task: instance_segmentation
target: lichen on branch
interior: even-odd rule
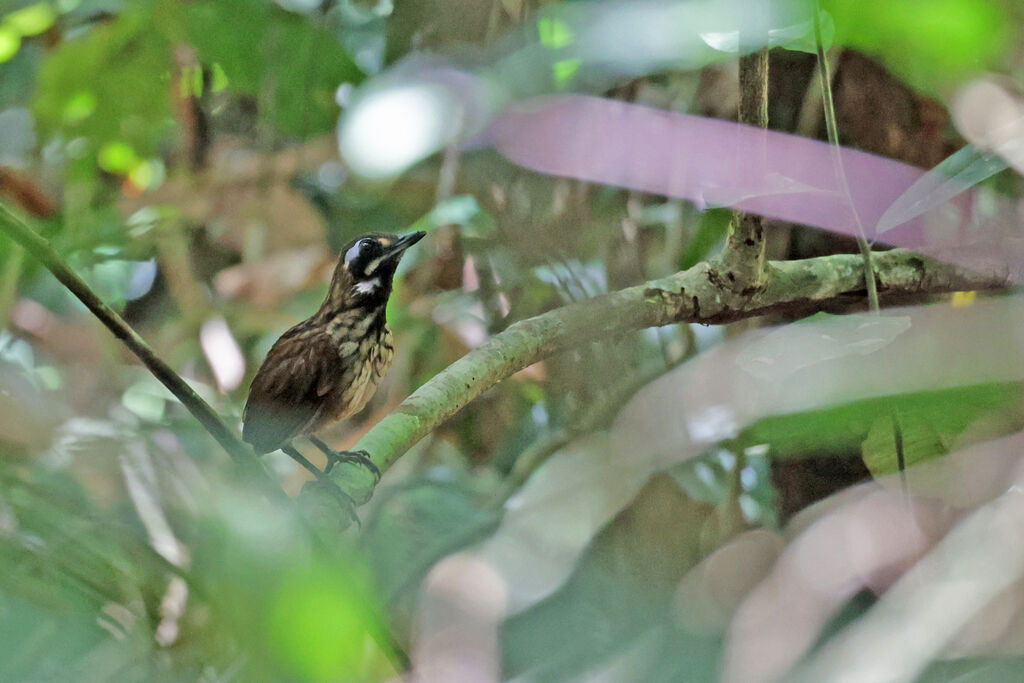
[[[368,451],[376,465],[384,470],[427,434],[491,386],[531,364],[582,343],[645,328],[683,322],[724,323],[776,312],[814,312],[840,297],[865,293],[864,260],[858,255],[841,254],[810,259],[766,263],[764,285],[754,292],[739,293],[726,282],[719,267],[704,262],[680,273],[558,309],[516,323],[473,350],[428,381],[363,436],[354,448]],[[877,253],[874,264],[879,290],[890,296],[1001,288],[1007,285],[1003,277],[979,274],[903,250]],[[356,500],[368,499],[370,490],[350,492]]]

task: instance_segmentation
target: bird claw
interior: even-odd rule
[[[381,472],[377,465],[371,460],[368,452],[364,450],[358,451],[333,451],[327,455],[328,461],[325,472],[330,472],[336,464],[350,462],[362,465],[371,471],[375,478],[375,483],[379,482],[382,476]]]

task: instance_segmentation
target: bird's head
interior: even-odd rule
[[[391,292],[393,279],[398,264],[405,250],[423,238],[427,234],[421,230],[401,236],[379,233],[366,234],[348,243],[343,249],[333,277],[328,300],[336,307],[368,307],[385,304]]]

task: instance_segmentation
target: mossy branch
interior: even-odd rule
[[[473,350],[431,379],[364,435],[355,448],[367,450],[380,469],[384,470],[428,433],[490,387],[531,364],[582,343],[615,336],[648,327],[682,322],[725,323],[778,311],[811,313],[842,296],[863,296],[866,286],[862,256],[841,254],[811,259],[766,263],[764,285],[753,293],[738,293],[724,279],[719,269],[705,262],[670,277],[625,289],[518,322]],[[892,295],[901,295],[1005,288],[1005,278],[979,274],[900,249],[876,254],[874,261],[875,276],[882,292]],[[354,485],[355,476],[345,477],[343,484],[356,500],[368,500],[373,488],[367,476]]]
[[[284,496],[283,491],[272,482],[263,469],[252,450],[233,433],[207,403],[169,366],[161,359],[145,341],[78,276],[53,248],[24,221],[5,205],[0,204],[0,230],[40,262],[106,326],[186,408],[249,476],[261,484],[267,493],[276,497]]]

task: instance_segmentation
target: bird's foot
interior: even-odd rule
[[[371,460],[368,452],[364,450],[358,451],[332,451],[327,454],[328,461],[325,472],[330,472],[336,464],[350,462],[362,465],[371,471],[374,475],[375,479],[375,483],[380,481],[382,474],[377,465]]]

